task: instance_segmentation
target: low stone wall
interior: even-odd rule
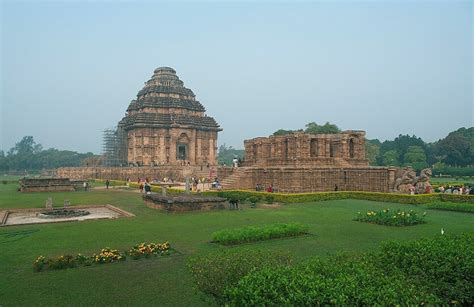
[[[143,195],[144,204],[150,208],[157,209],[169,212],[178,212],[201,211],[206,211],[222,209],[226,209],[226,199],[218,197],[202,197],[194,195],[168,196],[165,196],[154,194],[149,195]]]
[[[75,189],[74,184],[69,179],[65,178],[48,178],[32,179],[24,178],[19,181],[20,187],[20,192],[44,192],[67,191],[74,191]]]
[[[145,167],[70,167],[58,168],[55,175],[62,178],[83,179],[98,179],[121,180],[125,180],[129,178],[133,181],[137,181],[138,178],[149,178],[150,180],[157,179],[161,180],[165,178],[173,179],[173,181],[177,181],[184,182],[186,176],[192,177],[194,176],[199,178],[203,177],[208,178],[212,174],[213,177],[217,176],[216,167],[213,167],[215,171],[212,171],[205,166],[156,166],[154,167],[149,166]]]
[[[333,168],[282,168],[247,168],[239,175],[239,179],[234,182],[234,186],[224,188],[243,189],[254,189],[258,183],[266,189],[272,183],[275,190],[281,192],[313,192],[332,191],[336,190],[336,185],[338,191],[361,191],[384,192],[391,192],[394,184],[396,169],[388,168]]]

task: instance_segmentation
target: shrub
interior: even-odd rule
[[[199,290],[209,295],[222,302],[225,288],[236,285],[240,279],[251,271],[265,267],[274,267],[290,265],[292,261],[288,253],[277,251],[267,251],[244,249],[235,250],[221,250],[207,254],[195,256],[189,259],[187,265]]]
[[[46,268],[46,264],[47,266],[47,261],[45,257],[43,256],[39,256],[33,263],[33,268],[35,272],[39,272]]]
[[[454,211],[463,212],[467,212],[474,213],[474,204],[468,203],[461,203],[441,202],[436,202],[434,203],[430,203],[426,205],[426,208],[440,210]]]
[[[388,274],[400,272],[406,276],[409,281],[419,286],[427,289],[441,299],[443,305],[454,304],[452,303],[471,305],[474,300],[474,234],[470,233],[456,236],[441,235],[431,239],[426,239],[405,243],[401,243],[391,242],[383,244],[380,252],[375,255],[373,261],[379,268]]]
[[[169,255],[170,253],[170,246],[168,242],[165,242],[161,244],[157,243],[141,243],[134,246],[127,252],[133,259],[138,259],[144,257],[149,258],[147,257],[154,256],[162,256]]]
[[[267,195],[266,194],[265,199],[268,204],[272,204],[274,202],[274,198],[273,195]]]
[[[95,263],[101,263],[99,264],[108,263],[122,261],[126,259],[125,255],[123,255],[117,250],[106,247],[106,248],[102,249],[99,254],[93,254],[92,259]]]
[[[307,233],[308,227],[299,223],[287,223],[285,224],[274,224],[258,227],[254,226],[250,226],[242,228],[221,230],[213,233],[212,237],[214,241],[224,245],[232,245],[251,242],[266,240],[277,238],[287,237],[300,235]]]
[[[398,210],[396,211],[388,209],[385,209],[377,212],[370,211],[365,214],[358,213],[357,217],[354,220],[362,222],[391,226],[410,226],[422,223],[426,223],[423,221],[426,214],[425,212],[421,218],[418,213],[412,210],[406,211]]]
[[[228,287],[225,293],[225,300],[228,304],[236,306],[253,305],[297,306],[332,305],[446,305],[454,304],[471,305],[474,300],[474,233],[455,236],[439,236],[433,239],[426,239],[405,243],[390,242],[384,243],[379,251],[364,254],[359,257],[338,256],[322,260],[318,258],[296,266],[284,268],[267,266],[264,268],[251,271],[237,283]]]
[[[236,286],[228,288],[225,293],[227,302],[234,306],[308,306],[331,305],[397,305],[401,304],[406,305],[414,304],[419,305],[438,302],[436,297],[420,290],[414,285],[407,282],[402,275],[387,275],[378,270],[374,270],[372,264],[362,259],[352,259],[344,257],[338,257],[327,260],[315,259],[295,267],[266,267],[258,271],[253,271],[239,281]]]
[[[440,200],[443,201],[449,202],[464,203],[469,203],[474,204],[474,195],[464,195],[454,194],[440,193],[439,196]]]

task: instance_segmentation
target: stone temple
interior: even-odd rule
[[[193,91],[185,87],[183,83],[176,74],[175,70],[169,67],[161,67],[154,70],[153,76],[146,82],[144,87],[138,92],[136,100],[132,100],[128,107],[126,115],[118,124],[118,130],[122,131],[128,165],[139,166],[180,165],[215,165],[217,154],[217,140],[218,132],[222,130],[214,119],[206,115],[204,106],[196,100]]]

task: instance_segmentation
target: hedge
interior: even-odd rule
[[[373,192],[353,191],[327,192],[303,193],[297,193],[291,194],[262,192],[243,190],[227,190],[225,191],[208,191],[201,193],[210,196],[217,196],[229,199],[238,199],[242,201],[251,197],[260,201],[265,201],[268,196],[273,196],[273,201],[283,203],[298,203],[345,199],[354,199],[409,204],[425,204],[440,201],[444,201],[470,203],[474,203],[474,195],[438,194],[424,194],[412,195],[392,193]]]
[[[325,259],[317,258],[290,267],[269,266],[251,271],[236,283],[228,285],[224,294],[226,305],[235,306],[309,306],[332,305],[393,306],[408,305],[460,305],[471,306],[474,301],[474,269],[472,265],[474,258],[474,234],[469,233],[455,236],[440,236],[430,239],[420,239],[415,241],[383,243],[381,249],[373,252],[366,252],[359,256],[332,256]]]

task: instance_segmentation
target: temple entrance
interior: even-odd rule
[[[188,152],[187,144],[177,144],[177,160],[187,160]]]

